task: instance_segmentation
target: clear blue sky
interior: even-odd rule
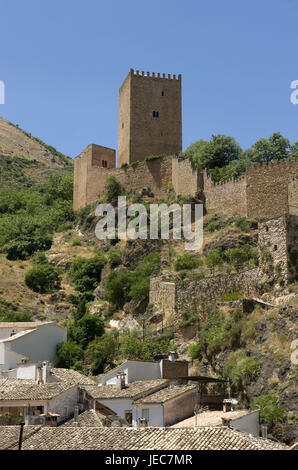
[[[91,142],[117,149],[118,90],[130,68],[153,72],[182,74],[183,106],[183,149],[199,138],[209,139],[212,134],[222,133],[233,136],[246,149],[257,139],[279,131],[293,142],[298,140],[298,106],[290,103],[290,83],[298,78],[298,0],[120,0],[0,0],[0,79],[6,84],[6,103],[0,106],[0,115],[35,135],[64,153],[74,157]]]

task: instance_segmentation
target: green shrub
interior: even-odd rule
[[[0,322],[28,322],[32,321],[32,314],[27,312],[20,313],[12,311],[7,311],[9,312],[0,312]]]
[[[160,154],[162,155],[151,155],[147,156],[144,160],[145,162],[158,159],[162,158],[166,155],[164,154]]]
[[[91,364],[91,369],[94,375],[103,371],[103,367],[106,365],[111,365],[113,362],[117,353],[118,347],[116,338],[111,334],[104,334],[101,338],[96,338],[91,342],[90,342],[86,350],[86,355],[89,360]]]
[[[181,315],[182,315],[183,320],[179,322],[179,328],[182,328],[193,325],[198,321],[198,315],[195,311],[191,311],[185,310],[187,311],[183,311]]]
[[[113,303],[119,307],[123,307],[124,303],[130,300],[128,293],[132,283],[131,277],[131,273],[126,269],[121,269],[123,270],[115,271],[111,272],[107,278],[106,283],[105,296],[105,300]]]
[[[188,351],[191,358],[193,360],[201,358],[201,347],[200,343],[194,343],[189,346]]]
[[[218,251],[213,250],[215,251],[210,251],[207,257],[206,258],[206,263],[208,267],[214,268],[218,266],[221,266],[223,263],[224,262],[221,256],[218,252]]]
[[[76,289],[82,292],[86,292],[94,290],[100,282],[101,278],[101,272],[107,261],[105,257],[101,256],[97,256],[88,259],[80,257],[76,258],[72,263],[70,270],[70,278],[75,283]]]
[[[245,244],[242,248],[235,248],[229,249],[224,252],[224,256],[229,260],[236,269],[238,269],[242,267],[252,259],[255,266],[257,262],[257,254],[253,248],[249,245]]]
[[[147,338],[143,341],[137,338],[137,337],[134,333],[130,333],[124,340],[121,347],[121,352],[124,357],[128,359],[135,360],[154,360],[159,357],[168,353],[174,347],[171,343],[170,339],[163,337],[151,338]]]
[[[246,217],[242,216],[240,216],[235,219],[235,224],[240,230],[244,232],[248,232],[250,229],[250,225],[247,220]]]
[[[221,300],[224,302],[229,302],[243,299],[243,296],[237,292],[229,292],[231,293],[227,293]]]
[[[122,260],[122,256],[121,252],[116,249],[111,248],[109,251],[108,256],[109,267],[114,268],[121,264]]]
[[[252,403],[252,409],[260,409],[260,421],[265,420],[270,425],[282,421],[286,418],[287,413],[286,409],[278,404],[279,400],[278,396],[274,393],[269,393],[271,394],[262,395],[254,399]]]
[[[120,196],[125,194],[125,193],[124,189],[119,181],[112,175],[110,175],[107,179],[105,186],[105,196],[106,200],[108,203],[112,203],[116,201],[119,195]]]
[[[176,260],[175,259],[174,267],[176,271],[179,271],[187,269],[194,269],[199,266],[203,264],[202,260],[197,258],[194,254],[189,253],[185,253],[184,255],[178,256]]]
[[[43,293],[49,293],[60,288],[60,278],[58,270],[53,267],[54,266],[47,264],[49,265],[39,265],[31,269],[26,273],[25,280],[26,285],[31,289],[36,292]]]
[[[83,357],[83,351],[81,347],[77,344],[74,342],[70,340],[66,341],[68,342],[62,343],[57,345],[57,355],[59,360],[58,367],[72,368],[73,365]]]
[[[261,366],[261,360],[248,356],[243,349],[239,349],[229,355],[228,359],[225,363],[223,370],[223,376],[230,379],[233,384],[240,386],[245,378],[253,379],[257,378],[260,372]]]
[[[42,251],[47,250],[51,247],[52,243],[52,238],[48,235],[36,238],[20,239],[13,242],[8,246],[7,253],[7,258],[10,260],[15,260],[19,259],[24,260],[30,257],[34,253],[38,251]]]
[[[40,251],[36,252],[33,258],[34,263],[38,265],[47,264],[48,264],[48,260],[44,252],[43,251]]]

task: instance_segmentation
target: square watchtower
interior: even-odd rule
[[[175,76],[160,74],[139,72],[131,69],[119,91],[118,151],[118,167],[125,163],[144,160],[149,155],[173,154],[182,151],[182,128],[181,105],[181,75]]]

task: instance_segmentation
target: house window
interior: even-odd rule
[[[159,111],[153,111],[153,118],[158,118],[159,116]]]
[[[126,410],[124,413],[124,417],[128,424],[131,425],[132,425],[132,411],[130,410]]]

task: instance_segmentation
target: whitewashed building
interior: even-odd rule
[[[49,361],[55,364],[57,357],[56,352],[58,344],[66,341],[67,337],[67,330],[54,322],[0,322],[0,378],[5,371],[15,369],[20,362],[26,359],[30,361]]]
[[[174,379],[178,377],[184,376],[184,377],[188,376],[188,361],[175,361],[172,355],[170,355],[169,359],[163,359],[160,361],[149,361],[127,360],[115,368],[104,374],[98,375],[98,386],[117,384],[117,375],[121,373],[125,374],[125,383],[128,384],[133,382],[147,380],[170,379]]]

